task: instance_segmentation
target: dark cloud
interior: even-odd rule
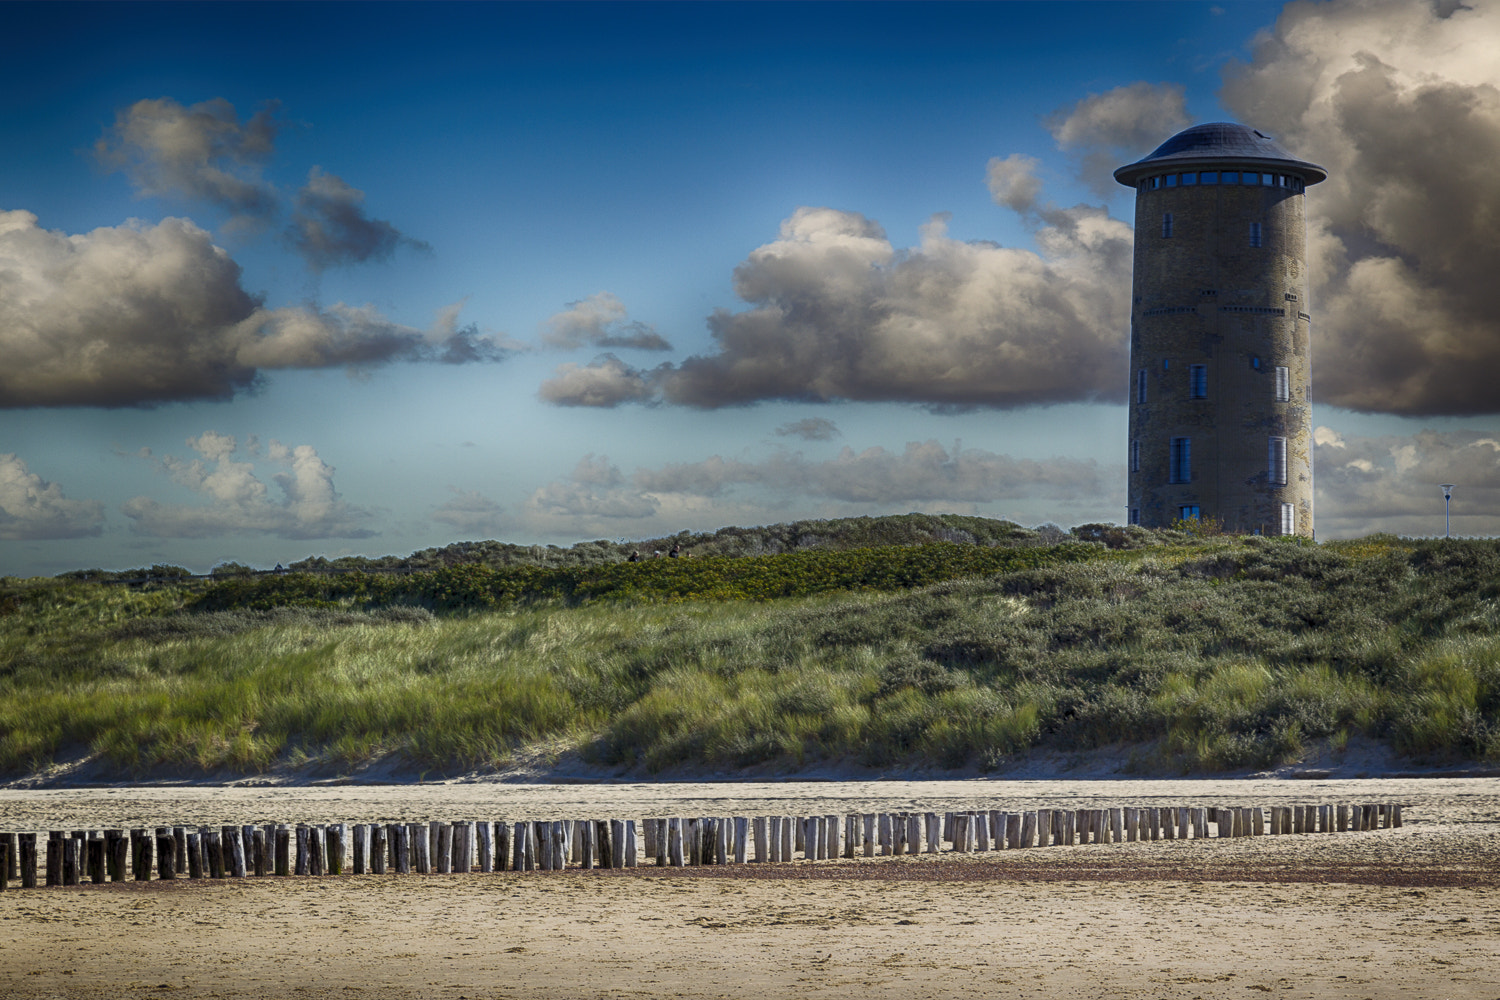
[[[280,105],[271,101],[242,124],[230,102],[217,98],[187,107],[170,98],[138,101],[117,114],[115,123],[96,142],[94,151],[97,161],[108,169],[124,171],[141,196],[182,198],[209,204],[229,212],[236,223],[253,225],[274,213],[278,201],[274,189],[260,179],[260,167],[272,156],[279,125],[275,117]]]
[[[1186,111],[1184,88],[1176,84],[1155,85],[1142,81],[1087,97],[1051,115],[1045,122],[1059,148],[1078,157],[1080,177],[1105,198],[1115,193],[1114,169],[1123,163],[1131,162],[1150,152],[1167,137],[1188,126],[1192,122]]]
[[[452,361],[494,360],[505,351],[471,327],[457,328],[455,307],[443,311],[433,329],[425,331],[392,322],[369,307],[346,306],[265,308],[242,288],[240,266],[201,229],[184,219],[97,229],[77,236],[41,229],[31,212],[0,212],[0,404],[0,408],[47,406],[126,406],[199,399],[227,399],[254,384],[263,371],[283,368],[362,367],[401,360]]]
[[[205,497],[202,504],[162,503],[144,496],[129,500],[121,507],[136,533],[161,538],[209,538],[227,535],[268,535],[287,539],[364,538],[376,534],[366,526],[374,515],[341,499],[333,484],[334,468],[326,464],[311,445],[288,447],[272,439],[266,449],[247,448],[255,457],[264,459],[280,469],[270,477],[281,494],[275,498],[251,462],[236,461],[237,444],[234,437],[209,431],[186,442],[200,457],[185,461],[169,455],[154,464],[175,483]]]
[[[316,270],[321,271],[333,266],[389,260],[399,245],[424,250],[431,249],[427,244],[405,236],[389,222],[368,217],[363,206],[365,194],[338,177],[315,166],[310,170],[307,182],[298,194],[291,225],[286,234],[289,244]]]
[[[562,349],[576,349],[582,347],[630,349],[660,351],[671,350],[671,345],[649,324],[629,320],[626,308],[619,298],[606,291],[567,304],[567,309],[548,318],[542,340],[547,346]]]
[[[807,418],[801,420],[784,424],[776,429],[776,436],[795,437],[810,441],[826,441],[842,435],[833,421],[822,418]]]
[[[1500,261],[1495,219],[1500,217],[1500,18],[1494,5],[1435,5],[1393,0],[1288,4],[1272,30],[1257,40],[1251,63],[1230,66],[1221,97],[1241,119],[1275,135],[1290,151],[1327,167],[1330,179],[1307,192],[1316,361],[1313,386],[1317,399],[1354,409],[1414,415],[1500,412]]]
[[[938,407],[1008,407],[1119,396],[1127,323],[1132,230],[1101,207],[1047,208],[1028,212],[1041,253],[947,238],[944,216],[925,225],[921,247],[897,250],[876,223],[858,214],[823,208],[802,208],[782,224],[780,239],[757,249],[735,271],[735,292],[752,307],[737,314],[719,309],[708,320],[718,351],[645,372],[608,357],[585,368],[567,364],[542,389],[542,398],[564,405],[616,406],[623,402],[653,400],[706,409],[775,399],[820,402],[849,399],[912,402]]]
[[[1444,510],[1441,483],[1457,484],[1452,496],[1453,530],[1455,534],[1494,536],[1500,532],[1500,430],[1424,431],[1408,436],[1357,436],[1341,434],[1325,426],[1315,431],[1315,474],[1318,533],[1322,537],[1349,537],[1381,532],[1428,536],[1442,534]]]
[[[99,501],[68,500],[58,484],[44,480],[29,470],[25,462],[13,453],[0,453],[0,540],[49,540],[99,536],[103,522],[103,506]]]

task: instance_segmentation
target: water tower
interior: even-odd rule
[[[1163,528],[1179,518],[1218,519],[1226,531],[1312,536],[1313,530],[1312,430],[1310,400],[1310,317],[1306,291],[1304,189],[1328,176],[1321,167],[1295,158],[1258,130],[1234,123],[1209,123],[1176,133],[1147,157],[1114,171],[1116,180],[1137,190],[1131,335],[1128,501],[1130,523]]]

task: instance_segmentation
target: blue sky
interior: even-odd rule
[[[1474,535],[1500,532],[1500,373],[1494,239],[1480,221],[1500,209],[1499,19],[1490,3],[1450,10],[1409,3],[1319,4],[424,4],[0,5],[8,37],[21,39],[0,72],[0,553],[0,573],[27,575],[93,566],[273,564],[312,555],[401,553],[470,537],[557,543],[860,513],[954,511],[1068,525],[1124,515],[1124,362],[1133,195],[1107,173],[1195,121],[1246,120],[1334,173],[1309,195],[1319,536],[1442,530],[1439,482],[1455,482],[1455,530]]]

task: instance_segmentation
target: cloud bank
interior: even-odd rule
[[[947,238],[945,216],[936,216],[925,226],[920,247],[898,250],[875,222],[859,214],[827,208],[801,208],[781,224],[779,239],[758,248],[734,271],[735,291],[751,307],[743,312],[716,311],[707,321],[718,351],[646,371],[607,356],[585,366],[565,364],[541,387],[541,398],[559,405],[609,407],[646,400],[706,409],[780,399],[811,402],[846,400],[913,402],[941,408],[1008,407],[1114,397],[1122,393],[1132,230],[1099,206],[1039,207],[1029,200],[1009,199],[1035,226],[1039,253]]]
[[[1500,243],[1495,234],[1500,212],[1500,18],[1500,7],[1382,0],[1330,3],[1293,2],[1284,8],[1273,29],[1256,41],[1251,63],[1230,65],[1221,97],[1240,119],[1276,136],[1288,149],[1329,169],[1329,180],[1308,191],[1310,277],[1314,280],[1315,397],[1357,410],[1417,415],[1500,412],[1500,281]]]
[[[500,358],[502,350],[471,327],[458,329],[452,307],[427,331],[395,323],[370,308],[343,305],[267,308],[241,287],[241,267],[201,229],[188,220],[169,218],[153,225],[136,222],[75,235],[41,229],[30,211],[0,212],[0,366],[0,408],[52,406],[134,406],[186,400],[225,400],[252,386],[267,369],[379,365],[395,361],[479,361]]]
[[[1500,447],[1500,431],[1471,430],[1442,432],[1427,430],[1408,436],[1394,435],[1365,437],[1345,435],[1321,425],[1315,432],[1317,526],[1320,537],[1353,537],[1379,532],[1429,536],[1442,534],[1444,506],[1440,484],[1453,483],[1453,534],[1500,536]]]
[[[103,522],[103,505],[97,501],[71,500],[65,497],[60,486],[29,471],[26,463],[13,453],[0,453],[0,540],[52,540],[99,536]]]
[[[376,534],[366,526],[373,516],[370,512],[349,504],[340,497],[333,484],[334,468],[326,464],[311,445],[286,446],[273,439],[263,451],[252,443],[244,450],[282,470],[270,476],[280,495],[274,496],[252,462],[234,460],[239,449],[235,438],[209,430],[186,442],[200,457],[187,460],[168,455],[156,462],[157,469],[174,483],[204,497],[202,504],[172,504],[145,497],[130,498],[121,508],[136,533],[159,538],[206,538],[227,535],[265,535],[288,539],[365,538]]]
[[[1103,197],[1114,194],[1113,170],[1124,163],[1131,162],[1150,152],[1168,137],[1188,126],[1192,121],[1186,110],[1184,88],[1180,85],[1137,82],[1097,95],[1093,94],[1049,116],[1045,124],[1060,149],[1079,158],[1079,176]]]

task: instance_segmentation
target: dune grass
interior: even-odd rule
[[[1135,548],[1072,545],[1036,551],[1016,567],[914,587],[887,572],[879,589],[819,591],[817,564],[747,562],[745,581],[796,578],[812,596],[707,600],[682,590],[537,597],[484,611],[440,601],[414,604],[412,590],[278,605],[259,590],[239,608],[222,599],[205,611],[200,592],[170,585],[140,591],[69,580],[5,581],[0,587],[0,772],[28,772],[79,750],[98,754],[123,777],[169,768],[197,773],[250,772],[312,760],[339,768],[390,755],[435,772],[503,765],[518,748],[540,743],[575,748],[601,765],[730,767],[847,757],[878,767],[909,763],[993,769],[1039,745],[1071,749],[1133,744],[1142,770],[1257,768],[1295,759],[1314,740],[1341,746],[1355,733],[1377,738],[1420,760],[1500,760],[1500,545],[1487,541],[1415,541],[1378,537],[1319,546],[1282,540],[1228,538]],[[731,559],[711,568],[723,589],[746,589]],[[866,580],[869,560],[855,549],[842,568]],[[948,549],[932,547],[909,564],[931,566]]]

